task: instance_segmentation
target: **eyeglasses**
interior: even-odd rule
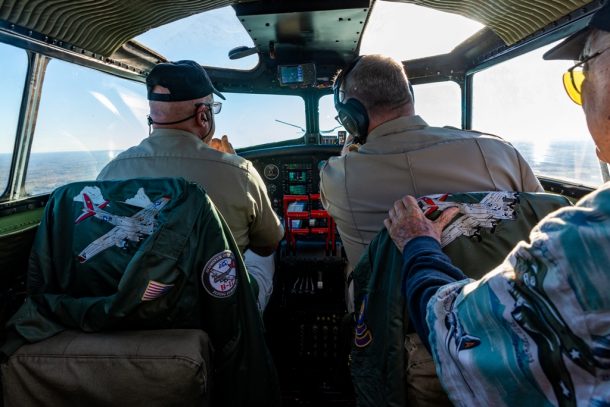
[[[578,105],[582,105],[582,85],[585,79],[586,73],[589,70],[587,65],[590,61],[599,56],[610,48],[606,48],[591,55],[583,58],[563,74],[563,82],[566,92],[572,101]]]
[[[222,104],[221,102],[213,102],[211,103],[199,103],[195,104],[196,107],[203,106],[205,106],[215,114],[219,114],[221,112]]]

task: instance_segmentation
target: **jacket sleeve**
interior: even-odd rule
[[[284,230],[279,219],[273,210],[268,196],[265,184],[256,169],[249,163],[248,180],[248,197],[251,202],[251,206],[249,236],[250,242],[252,246],[273,246],[277,245],[284,235]]]
[[[425,347],[430,351],[430,346],[428,338],[429,329],[426,323],[426,313],[427,305],[431,297],[444,285],[467,278],[460,269],[453,266],[448,256],[443,253],[439,242],[430,237],[424,236],[410,240],[405,246],[403,252],[403,289],[411,322]]]

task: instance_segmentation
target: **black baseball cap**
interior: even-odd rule
[[[607,0],[605,4],[598,10],[594,13],[587,27],[574,34],[555,47],[545,53],[542,57],[546,60],[578,60],[580,57],[588,36],[594,28],[610,32],[610,0]]]
[[[197,62],[190,60],[180,60],[182,61],[162,63],[158,64],[151,70],[146,79],[147,91],[148,100],[170,102],[190,100],[201,98],[214,93],[224,100],[225,98],[213,85],[206,71]],[[170,93],[154,93],[153,88],[158,85],[167,88]]]

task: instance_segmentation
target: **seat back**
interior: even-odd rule
[[[216,386],[212,390],[213,401],[220,405],[274,405],[279,398],[276,373],[264,340],[262,323],[251,286],[239,251],[226,224],[204,191],[196,184],[174,178],[145,178],[120,181],[81,182],[69,184],[54,191],[47,205],[31,252],[28,271],[28,298],[8,323],[8,339],[0,349],[9,356],[23,344],[44,341],[68,329],[90,333],[141,330],[176,329],[202,329],[208,334],[214,349],[214,374]],[[82,382],[81,387],[96,386],[95,382]],[[243,384],[237,392],[233,385],[236,381]],[[120,400],[119,390],[110,397]],[[142,341],[152,332],[142,332]]]
[[[407,331],[408,320],[402,289],[403,278],[402,269],[403,257],[384,228],[370,244],[353,272],[355,308],[358,313],[352,356],[352,376],[359,403],[363,406],[390,405],[403,405],[406,401],[406,372],[404,348],[404,338]],[[531,229],[550,212],[571,204],[566,198],[556,194],[513,192],[476,192],[437,195],[418,198],[419,205],[428,217],[434,218],[447,207],[459,205],[461,214],[442,232],[441,245],[454,264],[472,278],[479,278],[500,264],[519,241],[528,240]],[[430,381],[435,375],[434,366],[429,364]]]

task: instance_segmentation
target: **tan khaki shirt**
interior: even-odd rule
[[[250,245],[262,247],[275,246],[283,236],[283,228],[269,201],[265,184],[251,162],[236,155],[223,153],[211,148],[191,133],[172,129],[155,129],[152,134],[138,145],[131,148],[120,154],[103,168],[98,176],[98,180],[122,179],[138,177],[182,177],[203,187],[209,195],[224,217],[242,253]]]
[[[383,221],[388,215],[388,211],[395,201],[408,194],[416,197],[427,194],[501,190],[534,192],[544,191],[528,164],[513,146],[496,136],[450,128],[429,127],[418,115],[396,119],[385,123],[374,129],[369,135],[366,142],[359,150],[340,157],[332,157],[322,169],[320,186],[322,203],[336,222],[350,265],[355,266],[367,245],[383,227]]]

